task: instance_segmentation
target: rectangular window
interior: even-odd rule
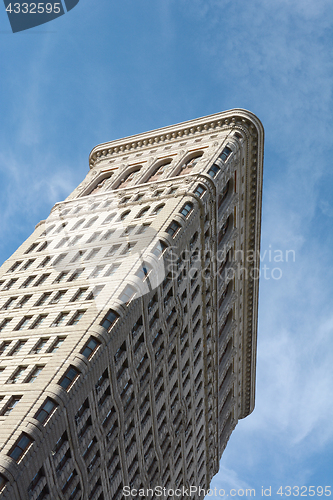
[[[70,302],[74,302],[82,299],[85,293],[88,289],[89,288],[79,288],[79,289],[70,300]]]
[[[40,327],[44,321],[45,319],[48,315],[46,314],[41,314],[43,315],[39,315],[30,327],[30,329],[35,329]]]
[[[64,281],[68,274],[68,271],[64,271],[62,272],[61,272],[55,280],[54,283],[59,283],[63,281]]]
[[[44,366],[45,365],[38,365],[40,366],[36,366],[25,381],[27,383],[33,383],[36,379],[42,370],[43,370]]]
[[[25,288],[29,286],[36,277],[36,275],[31,275],[33,276],[29,276],[23,283],[20,288]]]
[[[34,243],[23,253],[27,254],[32,252],[39,244],[40,243]]]
[[[6,350],[8,348],[12,341],[4,341],[0,346],[0,355],[2,355]]]
[[[13,304],[18,297],[13,297],[9,298],[3,306],[2,309],[5,310],[9,309]]]
[[[32,296],[33,295],[26,295],[24,296],[23,296],[19,302],[15,307],[16,308],[22,308],[28,301]]]
[[[27,340],[19,340],[15,345],[13,349],[8,353],[8,356],[12,356],[17,354],[22,348],[25,344],[26,344]]]
[[[17,441],[13,448],[10,450],[9,455],[12,458],[18,463],[28,449],[32,445],[33,441],[31,437],[26,434],[22,433],[20,438]]]
[[[80,311],[76,311],[75,313],[68,323],[68,325],[72,325],[71,326],[78,324],[78,323],[86,311],[84,310],[78,310]]]
[[[16,331],[17,331],[21,330],[27,326],[29,322],[32,317],[33,316],[24,316],[23,318],[14,329]]]
[[[105,267],[105,265],[99,265],[95,267],[95,268],[89,277],[90,278],[97,278],[101,273]]]
[[[93,289],[88,295],[86,298],[86,300],[92,300],[96,298],[100,293],[104,287],[104,285],[98,285],[93,288]]]
[[[30,352],[30,354],[36,354],[40,353],[46,344],[48,342],[49,338],[41,338],[33,348]]]
[[[86,358],[90,359],[94,352],[96,351],[100,344],[95,338],[91,337],[90,339],[81,352],[81,354],[85,356]]]
[[[166,230],[166,231],[169,235],[173,237],[179,231],[180,227],[181,227],[179,223],[175,221],[173,221]]]
[[[87,250],[79,250],[71,260],[70,262],[72,263],[76,262],[81,259],[83,260],[83,257],[86,251]]]
[[[79,377],[80,373],[75,367],[71,366],[66,372],[62,378],[60,379],[59,384],[62,387],[67,391],[69,390],[71,386],[78,377]]]
[[[60,290],[56,292],[55,296],[51,299],[50,304],[55,304],[59,302],[65,294],[66,294],[67,290]]]
[[[55,259],[53,263],[53,266],[55,266],[59,264],[64,260],[67,255],[66,253],[61,253],[63,254],[58,255]]]
[[[100,237],[101,232],[96,232],[94,233],[92,234],[94,235],[90,235],[92,236],[88,239],[87,243],[91,243],[97,239],[98,239],[99,235]]]
[[[7,383],[9,383],[13,384],[18,383],[19,379],[20,379],[27,368],[26,366],[19,366],[8,380]]]
[[[10,279],[4,287],[3,290],[6,291],[12,288],[12,286],[16,283],[18,279],[17,278],[14,278]],[[23,286],[22,284],[21,288]]]
[[[51,258],[52,257],[48,256],[46,257],[45,257],[39,265],[39,266],[37,267],[42,268],[46,267],[49,262],[50,262]]]
[[[35,260],[36,259],[28,259],[25,263],[22,268],[22,270],[26,270],[32,265]]]
[[[195,188],[194,194],[201,198],[205,192],[206,190],[206,188],[199,184],[196,189]]]
[[[5,318],[0,324],[0,332],[7,326],[12,319],[13,318]]]
[[[39,409],[34,418],[36,418],[40,423],[45,424],[46,422],[55,410],[57,406],[57,403],[50,398],[47,398],[46,400],[40,409]]]
[[[108,330],[110,329],[110,328],[119,317],[119,316],[116,312],[111,309],[110,309],[101,322],[101,326]]]
[[[61,312],[53,322],[51,325],[51,327],[57,327],[64,323],[69,314],[69,312]]]
[[[13,272],[19,267],[22,262],[23,261],[16,261],[10,268],[7,272]]]
[[[43,293],[36,303],[33,305],[36,307],[43,305],[48,299],[50,297],[51,293],[52,292],[47,292]]]
[[[12,396],[7,403],[2,411],[1,410],[0,416],[5,416],[9,415],[20,400],[23,397],[21,396]]]
[[[98,253],[100,250],[100,248],[95,248],[93,249],[92,249],[86,258],[86,260],[90,260],[94,258],[95,258],[95,257]]]
[[[73,281],[79,278],[82,274],[84,270],[83,267],[82,269],[78,269],[72,274],[68,280],[69,281]]]
[[[114,233],[115,231],[115,229],[110,229],[103,235],[102,239],[105,240],[109,239]]]
[[[104,275],[106,277],[108,277],[114,275],[117,270],[119,269],[120,265],[119,263],[113,263],[115,264],[111,265]]]
[[[220,170],[219,166],[215,164],[213,164],[208,171],[208,175],[209,175],[213,178],[217,175]]]
[[[109,257],[115,255],[117,251],[118,251],[121,246],[120,244],[116,244],[118,245],[113,245],[109,250],[106,255],[106,257]]]
[[[67,338],[65,337],[57,337],[55,341],[51,346],[47,352],[49,353],[53,353],[57,351],[65,340]]]
[[[33,493],[39,482],[45,475],[43,467],[36,473],[28,487],[28,493],[29,499],[33,494]]]
[[[136,290],[130,285],[127,285],[120,296],[119,295],[119,300],[124,303],[127,304],[134,298],[136,294]]]

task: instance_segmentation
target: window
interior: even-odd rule
[[[46,400],[40,409],[39,409],[34,418],[36,418],[40,423],[44,424],[52,414],[56,408],[57,407],[57,403],[50,398],[47,398]]]
[[[140,168],[136,168],[134,171],[130,172],[127,174],[125,174],[124,178],[122,178],[116,189],[125,187],[139,174],[140,170]]]
[[[88,221],[86,225],[85,224],[84,228],[90,228],[98,218],[97,216],[95,217],[94,217]]]
[[[165,205],[166,204],[162,204],[158,205],[152,212],[151,215],[156,215],[162,210]]]
[[[194,194],[200,197],[202,197],[206,190],[207,189],[203,186],[199,184],[196,188],[194,192]]]
[[[11,383],[12,384],[17,383],[23,374],[26,370],[27,367],[25,366],[19,366],[8,380],[7,383]]]
[[[139,270],[136,273],[136,277],[137,275],[140,279],[144,280],[148,277],[149,273],[153,270],[152,266],[146,263],[143,263]]]
[[[74,302],[82,299],[84,295],[88,288],[79,288],[79,289],[74,295],[71,299],[70,302]]]
[[[66,372],[62,378],[60,379],[59,384],[62,387],[67,391],[78,377],[79,377],[80,373],[75,367],[71,366]]]
[[[85,219],[80,219],[82,220],[77,221],[73,227],[72,230],[77,230],[85,221]]]
[[[96,351],[100,344],[94,337],[91,337],[90,339],[81,352],[81,354],[85,356],[86,358],[90,359],[93,353]]]
[[[88,295],[86,298],[86,300],[92,300],[96,298],[100,293],[104,287],[104,285],[98,285],[93,288],[93,289]]]
[[[115,232],[115,229],[109,229],[109,231],[108,229],[104,235],[103,234],[102,240],[106,240],[110,238]]]
[[[29,259],[29,261],[28,259],[24,265],[23,264],[22,270],[27,270],[32,264],[35,260],[36,259]]]
[[[128,304],[134,297],[136,293],[136,290],[131,285],[127,285],[119,297],[118,297],[120,301],[126,304]]]
[[[19,302],[15,307],[16,308],[20,308],[24,306],[32,296],[33,295],[26,295],[24,296],[23,296]]]
[[[189,213],[193,210],[193,204],[188,202],[182,207],[182,208],[180,212],[184,217],[187,217]]]
[[[21,261],[16,261],[7,272],[12,272],[16,270],[20,265],[23,262]]]
[[[110,309],[101,322],[101,326],[108,330],[110,329],[110,328],[119,317],[119,316],[116,312],[111,309]]]
[[[122,255],[126,255],[130,254],[132,250],[135,246],[137,242],[137,241],[129,243],[125,246],[125,247],[121,254]]]
[[[180,228],[181,227],[179,223],[175,221],[173,221],[166,230],[166,231],[169,235],[173,237],[177,233]]]
[[[232,152],[232,151],[227,145],[223,150],[220,156],[220,158],[223,160],[221,161],[226,161],[226,160]]]
[[[146,215],[150,208],[151,207],[146,207],[140,210],[140,211],[135,218],[141,218],[145,215]]]
[[[99,265],[95,267],[95,268],[89,277],[90,278],[97,278],[101,273],[105,267],[105,265]]]
[[[0,327],[0,331],[2,331],[9,323],[12,319],[13,318],[6,318],[1,322]]]
[[[121,236],[121,237],[125,237],[130,235],[132,233],[136,226],[130,226],[126,227]]]
[[[112,172],[111,174],[104,178],[99,181],[92,189],[88,194],[90,195],[99,191],[106,183],[110,178],[112,176]]]
[[[148,179],[147,182],[152,182],[157,180],[162,176],[166,169],[170,166],[171,162],[171,160],[167,160],[158,166],[153,173]]]
[[[203,152],[200,152],[190,159],[185,162],[182,166],[180,172],[179,171],[178,175],[185,175],[191,172],[193,168],[199,161],[203,155]]]
[[[17,278],[12,278],[14,279],[10,279],[4,287],[3,290],[8,290],[17,282]],[[35,278],[35,276],[32,277]],[[23,286],[22,284],[21,288]]]
[[[213,178],[217,175],[220,170],[220,168],[215,164],[213,164],[208,171],[208,175],[209,175]]]
[[[30,354],[36,354],[40,353],[46,344],[48,342],[49,338],[41,338],[33,348],[30,352]]]
[[[98,253],[100,250],[100,248],[95,248],[93,249],[92,249],[86,258],[86,260],[90,260],[94,258],[95,258],[95,257]]]
[[[78,242],[82,239],[83,235],[81,234],[82,235],[77,235],[69,242],[69,246],[73,246],[77,245]]]
[[[33,494],[33,493],[39,482],[45,475],[43,467],[35,474],[35,475],[32,480],[28,487],[28,493],[29,499]]]
[[[65,340],[67,338],[65,337],[57,337],[55,341],[51,346],[47,352],[49,353],[53,353],[57,351]]]
[[[34,243],[23,253],[27,254],[32,252],[39,244],[40,243]]]
[[[119,220],[123,220],[130,214],[130,210],[126,210],[128,211],[123,212],[121,215]]]
[[[159,242],[152,250],[152,253],[157,257],[159,258],[164,252],[166,250],[167,246],[164,242],[160,241]]]
[[[4,353],[11,343],[11,341],[6,341],[2,342],[2,343],[0,347],[0,355],[2,355]]]
[[[44,241],[40,246],[37,251],[40,252],[46,249],[48,245],[48,242],[46,241]]]
[[[41,268],[46,267],[49,262],[50,262],[51,258],[52,257],[48,256],[46,257],[45,257],[41,263],[40,263],[38,267]]]
[[[106,272],[104,276],[107,277],[112,276],[117,271],[120,266],[120,264],[116,263],[112,265],[111,265],[107,271]]]
[[[111,213],[113,214],[109,214],[103,222],[103,224],[104,224],[108,223],[112,221],[116,214],[117,213]]]
[[[75,313],[71,319],[68,323],[68,325],[74,326],[74,325],[78,324],[78,323],[86,311],[84,310],[80,310],[76,312]]]
[[[51,292],[46,292],[44,293],[43,293],[36,303],[34,305],[35,307],[43,305],[48,299],[51,295]]]
[[[67,290],[59,290],[55,295],[50,302],[50,304],[55,304],[59,302],[65,294],[66,294]]]
[[[29,322],[32,317],[33,316],[24,316],[23,318],[14,329],[15,331],[21,330],[27,326]]]
[[[40,327],[40,326],[44,321],[47,316],[47,314],[41,314],[43,315],[39,315],[34,322],[30,327],[30,329],[35,329]]]
[[[72,263],[77,262],[77,261],[82,259],[86,251],[87,250],[81,250],[77,252],[71,260],[70,262]]]
[[[19,438],[14,446],[9,453],[9,456],[15,460],[17,463],[21,459],[30,446],[32,445],[33,441],[31,437],[26,434],[22,433],[20,438]]]
[[[25,381],[25,382],[29,383],[33,383],[36,379],[41,371],[43,370],[44,366],[45,365],[37,365],[33,370]]]
[[[2,309],[5,310],[9,309],[10,307],[15,301],[18,297],[12,297],[10,298],[9,298],[3,306]]]
[[[73,281],[79,278],[82,274],[84,270],[83,267],[82,269],[78,269],[69,277],[68,281]]]
[[[121,245],[119,244],[115,245],[113,245],[109,250],[106,255],[106,257],[109,257],[115,255],[116,253],[119,249]]]
[[[8,353],[8,356],[12,356],[17,354],[22,348],[25,344],[26,344],[27,340],[19,340],[15,345],[13,349]]]
[[[7,403],[2,411],[1,410],[0,416],[5,416],[9,415],[14,408],[20,400],[23,397],[21,396],[12,396]]]
[[[61,272],[55,280],[54,283],[59,283],[63,281],[64,281],[64,280],[68,274],[68,271],[65,271]]]
[[[65,320],[69,314],[69,312],[61,312],[54,321],[51,325],[51,327],[57,327],[62,324],[63,324]]]
[[[59,248],[63,247],[68,241],[69,243],[69,237],[65,237],[61,239],[59,243],[55,246],[56,249]]]
[[[97,239],[98,239],[99,235],[100,237],[101,232],[96,232],[94,233],[93,233],[89,239],[88,238],[87,243],[91,243]]]
[[[146,232],[150,226],[150,223],[146,224],[144,224],[140,226],[139,227],[138,232],[137,230],[137,234],[142,234]]]

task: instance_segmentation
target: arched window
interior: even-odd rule
[[[191,173],[191,172],[193,168],[199,161],[202,157],[203,156],[203,152],[200,152],[193,156],[184,163],[178,173],[178,175],[185,175]]]
[[[150,207],[146,207],[144,208],[139,212],[135,218],[141,218],[149,211]]]
[[[120,220],[123,220],[129,215],[130,211],[131,210],[126,210],[128,211],[123,212],[120,217]]]
[[[120,182],[115,189],[123,188],[127,186],[139,173],[141,168],[141,166],[140,166],[126,174],[125,174],[124,178],[122,178]]]
[[[92,189],[88,194],[90,195],[95,193],[99,191],[104,186],[107,181],[112,175],[112,173],[111,173],[106,177],[105,177],[98,182]]]
[[[171,163],[171,160],[168,160],[159,165],[148,179],[147,182],[152,182],[158,180],[162,175],[166,169]]]
[[[165,205],[166,204],[161,204],[156,207],[155,208],[152,212],[151,215],[156,215],[162,210]]]

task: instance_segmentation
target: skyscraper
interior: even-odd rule
[[[254,409],[263,147],[263,129],[259,120],[249,111],[236,109],[100,145],[94,148],[89,157],[90,169],[85,179],[66,200],[55,205],[47,219],[38,223],[34,232],[1,267],[0,338],[0,498],[11,500],[115,500],[135,497],[139,489],[165,487],[166,496],[171,498],[174,488],[192,486],[192,498],[199,498],[194,487],[208,488],[231,433],[240,418],[247,416]]]

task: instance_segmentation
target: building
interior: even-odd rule
[[[56,204],[47,220],[37,224],[35,231],[1,267],[0,338],[0,498],[10,500],[116,500],[127,497],[124,486],[134,489],[162,486],[168,489],[195,486],[207,489],[213,476],[219,470],[219,460],[237,420],[248,415],[254,409],[263,147],[263,129],[259,120],[249,111],[236,109],[96,146],[90,154],[90,170],[85,179],[65,201]]]

